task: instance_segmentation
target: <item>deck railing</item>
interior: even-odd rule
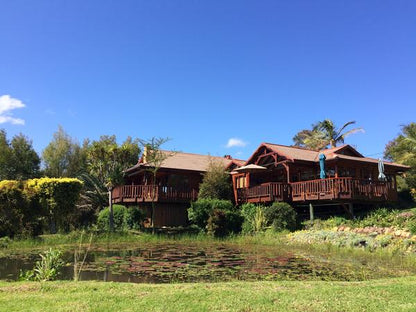
[[[267,183],[260,185],[237,190],[237,197],[239,202],[295,201],[339,200],[387,201],[392,201],[397,200],[397,193],[395,188],[393,182],[373,181],[360,179],[356,179],[349,177],[340,177],[338,178],[331,178],[297,182],[291,183]]]
[[[260,185],[247,188],[237,189],[239,201],[256,201],[260,202],[267,201],[284,201],[288,199],[289,191],[288,184],[284,183],[271,182]]]
[[[189,202],[197,199],[197,191],[193,189],[175,188],[175,187],[152,185],[122,185],[114,188],[112,192],[112,199],[114,203],[133,202]]]
[[[292,195],[292,200],[295,201],[320,200],[343,199],[349,199],[379,201],[396,200],[395,196],[396,192],[392,182],[375,181],[360,179],[356,179],[349,177],[340,177],[338,178],[331,178],[306,181],[291,183]]]

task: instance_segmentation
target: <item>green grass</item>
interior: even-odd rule
[[[365,282],[243,282],[217,283],[181,284],[169,284],[157,285],[95,282],[48,282],[44,283],[28,282],[16,282],[10,283],[0,282],[0,311],[165,311],[324,311],[416,311],[416,297],[414,293],[416,286],[416,277],[387,279]]]

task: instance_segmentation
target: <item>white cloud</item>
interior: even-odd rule
[[[230,138],[226,146],[227,148],[236,147],[244,147],[248,144],[246,142],[238,138]]]
[[[18,125],[22,125],[26,122],[23,119],[17,118],[12,117],[12,113],[11,112],[12,110],[25,107],[25,105],[21,100],[14,98],[13,98],[9,95],[4,95],[0,96],[0,124],[5,123],[10,123]]]

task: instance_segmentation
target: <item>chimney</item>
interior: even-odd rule
[[[144,148],[142,157],[142,161],[143,163],[147,163],[147,158],[149,146],[147,145],[145,145]]]

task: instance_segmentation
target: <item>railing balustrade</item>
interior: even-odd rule
[[[122,185],[114,188],[112,192],[112,198],[114,202],[129,202],[133,201],[142,202],[160,201],[173,202],[183,202],[196,200],[197,196],[196,190],[192,189],[187,189],[164,186],[152,185]]]
[[[340,177],[288,183],[275,183],[273,182],[247,188],[237,190],[237,195],[239,202],[252,201],[284,201],[288,200],[297,201],[329,200],[340,199],[350,199],[378,201],[389,200],[396,200],[397,194],[393,182],[375,181],[360,179],[356,179],[349,177]]]

